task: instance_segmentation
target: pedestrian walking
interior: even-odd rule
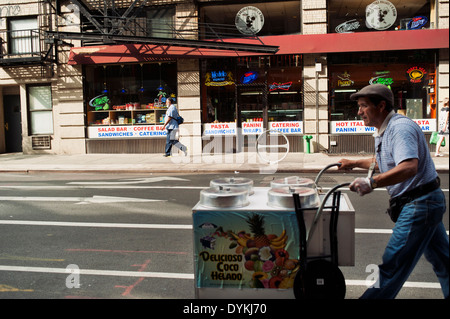
[[[423,133],[418,125],[410,119],[393,111],[394,99],[392,91],[384,85],[378,84],[367,86],[349,97],[358,103],[358,115],[362,117],[365,126],[376,127],[375,140],[375,153],[372,159],[352,160],[342,159],[340,169],[344,170],[358,167],[368,169],[375,167],[380,173],[374,176],[354,179],[349,188],[362,196],[371,193],[376,187],[386,187],[391,198],[388,212],[395,225],[379,266],[379,279],[373,287],[368,288],[361,298],[394,299],[422,255],[431,263],[440,283],[445,299],[449,294],[449,241],[442,219],[446,209],[445,197],[440,187],[440,182]]]
[[[166,99],[166,103],[167,109],[165,117],[165,122],[162,130],[167,130],[166,144],[165,148],[165,152],[164,157],[171,157],[172,146],[179,148],[183,152],[186,157],[187,153],[187,147],[178,141],[179,124],[178,123],[177,118],[179,118],[179,114],[177,108],[173,103],[174,99],[170,97]]]

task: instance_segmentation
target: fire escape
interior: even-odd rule
[[[55,11],[52,7],[50,0],[40,0],[38,6],[38,14],[36,18],[24,17],[26,27],[20,25],[20,23],[14,26],[13,22],[18,20],[10,20],[6,19],[5,29],[0,31],[0,66],[4,68],[22,66],[34,66],[41,67],[41,75],[47,74],[49,70],[53,75],[53,66],[56,62],[57,50],[56,44],[53,39],[48,38],[46,32],[52,29]]]
[[[168,0],[164,1],[144,0],[68,0],[74,5],[78,6],[81,18],[80,32],[46,31],[48,41],[82,40],[82,46],[105,44],[127,44],[127,43],[156,45],[166,49],[172,46],[178,46],[189,47],[195,50],[202,48],[225,50],[253,52],[264,54],[273,54],[278,51],[278,47],[265,45],[259,37],[245,37],[253,42],[249,44],[223,41],[227,38],[242,38],[242,34],[237,33],[235,26],[203,24],[198,23],[196,19],[191,23],[181,19],[174,18],[170,21],[147,17],[147,9],[160,10],[167,10],[169,4],[182,3],[184,0]]]
[[[237,31],[234,25],[218,25],[199,23],[196,17],[176,17],[174,4],[180,4],[184,1],[191,2],[192,0],[70,0],[64,1],[65,9],[62,13],[62,0],[39,0],[36,27],[30,30],[14,30],[10,26],[5,30],[0,32],[0,67],[37,66],[41,67],[42,76],[53,76],[60,46],[66,45],[71,46],[70,40],[81,40],[81,46],[129,44],[148,44],[161,48],[164,53],[172,47],[183,47],[193,51],[204,49],[224,50],[237,52],[249,52],[263,54],[275,54],[279,47],[266,45],[256,36],[244,36]],[[63,31],[68,30],[66,21],[62,23],[65,19],[68,9],[79,18],[79,22],[70,29],[76,32]],[[160,19],[160,13],[171,8],[173,12],[169,19]],[[246,41],[235,41],[242,38]]]

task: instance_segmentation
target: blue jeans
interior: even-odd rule
[[[166,140],[165,153],[168,156],[172,155],[171,154],[172,146],[174,146],[178,148],[183,151],[186,151],[187,148],[176,139],[176,137],[178,129],[168,129],[167,132]]]
[[[444,297],[448,299],[449,293],[449,240],[442,219],[446,209],[444,195],[441,189],[437,189],[405,205],[394,227],[392,235],[385,250],[379,270],[379,277],[378,282],[361,296],[362,299],[391,299],[395,298],[420,258],[424,254],[427,260],[431,263],[440,283]]]

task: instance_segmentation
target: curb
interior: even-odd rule
[[[256,174],[267,175],[280,173],[284,174],[289,173],[303,174],[301,173],[319,173],[323,168],[301,168],[297,169],[285,168],[279,168],[272,172],[265,173],[259,169],[208,169],[194,168],[177,170],[171,169],[108,169],[106,168],[102,169],[70,168],[53,169],[41,168],[43,169],[35,168],[28,169],[0,169],[0,173],[38,174],[45,173],[61,173],[70,174],[81,173],[104,174],[153,174],[193,174],[197,173],[202,174]],[[438,174],[449,174],[449,168],[438,168],[436,170]],[[360,169],[356,169],[352,172],[359,174],[359,173],[364,174],[368,170]],[[342,172],[337,170],[331,170],[326,172],[329,174],[342,174]]]

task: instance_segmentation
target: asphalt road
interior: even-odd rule
[[[0,174],[0,299],[108,299],[112,298],[133,299],[155,298],[188,299],[195,298],[192,229],[192,209],[199,199],[200,190],[208,186],[211,179],[230,175],[185,175],[69,174],[6,174]],[[393,224],[384,212],[388,201],[387,191],[380,189],[364,197],[345,191],[356,211],[355,224],[355,266],[341,268],[347,282],[346,299],[357,299],[366,288],[365,281],[371,273],[367,266],[379,263]],[[430,299],[442,299],[442,294],[438,282],[429,264],[422,258],[397,298]],[[353,180],[354,174],[329,173],[323,176],[320,183],[325,188]],[[268,187],[272,178],[289,176],[285,174],[269,175],[239,175],[253,179],[255,187]],[[448,202],[449,176],[442,175],[442,185]],[[444,222],[448,231],[448,207]],[[312,174],[300,176],[315,178]]]

